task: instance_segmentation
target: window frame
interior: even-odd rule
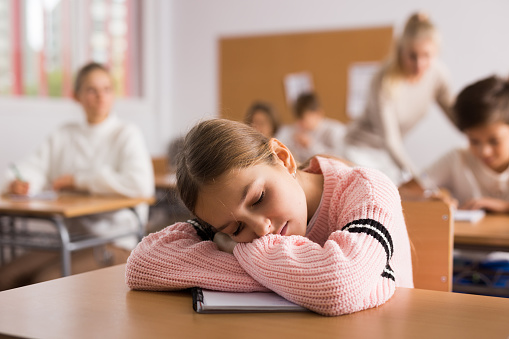
[[[141,96],[137,97],[118,97],[115,104],[114,111],[119,111],[128,116],[139,114],[137,113],[150,114],[154,111],[155,100],[157,96],[155,92],[157,82],[155,68],[157,57],[157,41],[158,35],[156,33],[158,13],[157,10],[158,5],[156,1],[141,1],[142,11],[142,35],[140,39],[141,46],[137,47],[141,50],[141,65],[142,69],[140,78],[141,80]],[[69,110],[76,109],[77,105],[73,103],[73,99],[68,97],[47,97],[16,95],[9,96],[0,96],[0,112],[16,112],[16,114],[29,115],[38,112],[44,113],[49,112],[53,114],[68,114]],[[85,58],[87,53],[79,53],[81,58]],[[87,60],[76,60],[84,64]]]

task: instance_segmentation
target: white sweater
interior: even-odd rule
[[[464,204],[470,200],[485,197],[490,197],[509,201],[509,168],[501,173],[497,173],[488,167],[477,158],[467,149],[455,149],[445,154],[428,168],[424,174],[437,186],[449,190],[452,196],[457,199],[460,205]]]
[[[73,175],[77,189],[93,194],[106,195],[119,195],[129,197],[151,197],[154,193],[154,182],[151,158],[147,150],[141,133],[136,126],[121,121],[115,116],[110,116],[103,122],[97,125],[90,125],[86,122],[66,124],[50,135],[48,139],[40,146],[38,150],[23,162],[17,165],[22,177],[30,183],[30,193],[35,193],[51,186],[52,182],[57,178],[64,175]],[[119,211],[80,219],[89,231],[102,234],[113,232],[116,227],[135,227],[136,221],[131,211]],[[146,221],[148,216],[148,206],[139,206],[137,209],[142,221]],[[132,248],[136,245],[135,239],[116,244],[123,247]],[[8,171],[6,181],[7,186],[14,178],[12,171]],[[123,223],[132,224],[129,226],[120,225]]]

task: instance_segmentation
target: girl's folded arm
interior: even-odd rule
[[[382,304],[391,297],[395,289],[395,279],[390,264],[393,248],[391,236],[395,226],[393,213],[401,213],[401,206],[395,189],[389,189],[392,198],[379,200],[372,191],[358,200],[348,198],[339,200],[338,205],[348,206],[348,211],[336,206],[330,207],[337,210],[336,230],[330,234],[323,247],[307,238],[299,236],[290,236],[268,235],[258,239],[252,243],[238,244],[233,253],[244,269],[254,278],[265,286],[292,301],[324,315],[336,315],[350,313]],[[367,183],[360,181],[351,183],[359,187]]]
[[[263,285],[281,295],[287,299],[321,314],[328,315],[337,315],[350,313],[382,304],[392,296],[395,286],[394,280],[385,277],[384,287],[374,293],[374,289],[384,274],[387,263],[386,253],[382,247],[376,244],[366,244],[374,242],[369,236],[358,234],[346,234],[346,232],[335,232],[323,247],[306,238],[298,236],[284,237],[273,235],[266,236],[250,244],[240,244],[235,247],[234,254],[246,271]],[[365,251],[365,246],[370,246],[369,250]]]
[[[218,250],[216,245],[211,241],[202,241],[191,224],[187,223],[176,223],[156,233],[151,234],[144,238],[132,252],[127,262],[126,269],[126,283],[131,289],[146,290],[176,290],[194,287],[199,287],[216,290],[244,292],[251,291],[263,291],[268,290],[249,276],[239,264],[233,255]]]

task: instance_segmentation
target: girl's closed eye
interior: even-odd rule
[[[259,204],[263,201],[265,195],[265,191],[262,191],[259,198],[253,205],[254,206],[258,205]]]
[[[234,236],[238,236],[243,229],[244,228],[243,223],[239,223],[236,225],[238,225],[236,230],[231,234]]]
[[[244,228],[244,224],[241,222],[239,222],[238,221],[236,230],[232,233],[232,236],[237,236],[241,233]],[[261,203],[263,200],[265,196],[265,191],[262,191],[259,197],[252,205],[252,207],[253,207]]]

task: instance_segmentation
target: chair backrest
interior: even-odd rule
[[[452,255],[454,238],[452,212],[450,206],[442,201],[434,200],[423,200],[421,201],[403,201],[402,204],[409,236],[412,247],[412,257],[414,284],[415,288],[443,291],[452,291],[452,274],[453,264]]]
[[[153,157],[152,159],[152,163],[155,175],[164,175],[168,173],[168,159],[165,155],[160,157]]]

